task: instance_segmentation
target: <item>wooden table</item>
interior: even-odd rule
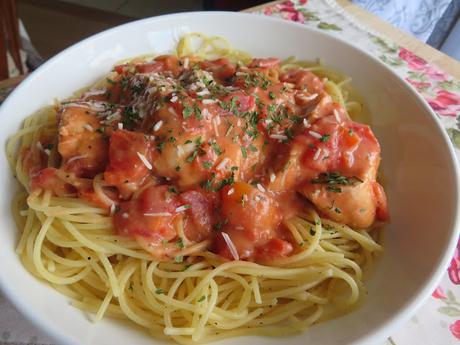
[[[336,0],[346,11],[355,17],[364,24],[373,29],[383,34],[396,43],[404,47],[413,52],[427,61],[435,64],[446,72],[460,80],[460,62],[452,58],[424,43],[412,36],[398,29],[374,15],[351,3],[347,0]],[[0,81],[0,88],[7,87],[16,84],[24,78],[24,76],[13,78]],[[244,10],[243,12],[253,12],[265,6],[282,2],[284,0],[279,0]]]

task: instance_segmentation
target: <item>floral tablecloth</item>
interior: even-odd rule
[[[280,4],[269,5],[259,10],[257,14],[277,17],[301,23],[330,33],[348,41],[374,55],[391,67],[423,96],[438,115],[456,149],[457,156],[460,160],[460,82],[437,67],[428,63],[408,50],[395,44],[386,38],[364,26],[348,14],[332,0],[289,0]],[[445,345],[460,343],[460,241],[449,267],[439,286],[414,317],[404,326],[387,340],[387,345]],[[0,295],[0,345],[51,344],[47,337],[21,317],[10,304]],[[0,89],[0,102],[5,98],[12,88]]]

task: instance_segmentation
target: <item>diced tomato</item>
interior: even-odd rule
[[[210,61],[203,61],[199,64],[201,68],[208,71],[212,73],[215,78],[222,80],[228,79],[234,75],[236,71],[236,66],[232,63],[226,58],[221,58],[216,60]]]
[[[146,63],[136,65],[136,70],[140,73],[147,73],[167,71],[171,71],[175,76],[179,69],[179,61],[176,56],[168,55],[163,55],[163,56],[156,57],[154,61]]]
[[[292,244],[288,242],[277,238],[273,238],[267,242],[267,243],[256,248],[256,262],[265,262],[280,258],[289,256],[293,252],[293,248]]]
[[[138,199],[124,202],[119,205],[120,209],[114,216],[114,224],[117,231],[120,235],[131,236],[141,236],[147,238],[153,243],[158,244],[164,240],[169,241],[177,236],[173,221],[176,216],[175,210],[179,205],[177,197],[174,193],[169,192],[167,186],[152,186],[143,191]]]
[[[389,218],[389,213],[386,195],[384,191],[382,186],[377,182],[375,182],[374,185],[374,192],[377,206],[376,213],[377,218],[382,221],[387,221]]]
[[[67,196],[76,194],[76,189],[69,184],[60,179],[57,175],[57,168],[46,168],[37,172],[33,175],[30,183],[32,191],[39,189],[52,191],[54,195],[59,196]]]
[[[281,81],[295,84],[297,88],[302,89],[307,89],[309,93],[313,94],[316,93],[323,93],[323,84],[320,78],[313,73],[302,69],[291,69],[279,75]]]
[[[279,214],[276,203],[268,193],[263,193],[248,183],[238,182],[230,186],[224,187],[221,191],[222,213],[222,218],[228,220],[229,226],[240,227],[251,236],[254,241],[271,237],[275,227],[279,224],[280,220]],[[234,192],[229,194],[230,189]]]
[[[236,110],[241,113],[252,111],[256,109],[255,97],[251,95],[247,95],[241,91],[236,91],[229,94],[222,99],[223,102],[228,105],[225,109],[219,108],[220,115],[232,115],[234,110]]]
[[[212,229],[213,217],[213,204],[211,196],[199,191],[195,191],[191,190],[180,194],[179,199],[184,205],[188,205],[191,207],[185,211],[190,220],[186,223],[185,232],[187,239],[197,242],[201,241],[209,237]]]
[[[250,68],[275,68],[279,66],[280,60],[279,58],[275,58],[271,57],[273,58],[254,58],[248,66]]]
[[[119,185],[125,183],[138,182],[147,176],[149,170],[139,156],[142,155],[150,162],[151,158],[150,147],[150,143],[143,133],[124,130],[118,130],[113,132],[110,138],[109,155],[109,165],[104,174],[105,181],[111,185]]]

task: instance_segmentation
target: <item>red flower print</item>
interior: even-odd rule
[[[460,95],[450,92],[446,90],[439,90],[437,93],[436,98],[432,99],[426,99],[430,105],[439,115],[456,117],[459,112],[460,114]]]
[[[451,332],[456,338],[460,340],[460,320],[457,320],[457,321],[449,326],[449,328]]]
[[[432,298],[433,297],[437,299],[445,299],[446,297],[446,296],[442,288],[442,287],[439,286],[432,294]]]
[[[417,71],[422,73],[428,76],[432,80],[448,80],[448,75],[443,72],[435,67],[428,64],[427,61],[414,54],[408,50],[404,48],[400,48],[399,57],[407,63],[408,68],[412,71]]]
[[[400,48],[399,55],[400,58],[408,63],[408,65],[409,69],[414,70],[421,70],[427,63],[425,60],[419,57],[408,50],[404,48]]]
[[[459,254],[460,240],[457,244],[457,249],[456,247],[455,252],[448,269],[448,272],[450,280],[455,284],[460,285],[460,275],[459,277],[460,271],[460,258]],[[456,322],[458,322],[458,329],[460,333],[460,320]]]
[[[418,90],[422,90],[428,88],[432,85],[430,82],[426,82],[418,81],[407,78],[406,77],[406,81],[410,83],[412,85]]]

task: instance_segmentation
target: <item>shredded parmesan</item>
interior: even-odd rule
[[[203,90],[196,93],[198,96],[202,96],[209,95],[210,93],[210,91],[207,88],[203,89]]]
[[[235,191],[234,188],[230,188],[232,189],[229,189],[227,195],[232,195],[234,192]]]
[[[44,149],[44,153],[49,156],[50,156],[51,152],[49,149]]]
[[[210,119],[210,115],[211,115],[207,108],[205,108],[202,110],[202,114],[206,120],[209,120]]]
[[[259,182],[257,185],[258,190],[263,193],[267,191],[265,189]]]
[[[150,170],[152,170],[152,168],[153,168],[151,164],[144,155],[139,152],[137,152],[137,154],[139,158],[146,167]]]
[[[272,134],[271,133],[270,138],[282,141],[282,140],[286,140],[288,139],[286,135],[278,134]]]
[[[152,217],[162,217],[171,216],[172,214],[168,212],[157,212],[155,213],[146,213],[142,214],[145,216]]]
[[[305,128],[307,128],[311,127],[311,126],[306,118],[303,119],[303,124]]]
[[[174,210],[178,213],[181,212],[183,212],[189,208],[191,207],[188,205],[183,205],[178,207]]]
[[[72,162],[77,160],[86,158],[88,156],[86,155],[77,155],[79,156],[75,156],[69,159],[66,163],[68,164]]]
[[[122,217],[125,219],[129,218],[129,214],[128,213],[124,213],[123,212]]]
[[[218,126],[219,125],[221,124],[221,120],[220,116],[217,116],[215,119],[215,120]]]
[[[184,58],[183,66],[186,70],[189,66],[189,59],[187,56],[186,58]]]
[[[202,103],[205,104],[212,104],[217,102],[217,100],[213,99],[203,99]]]
[[[270,182],[274,183],[273,182],[276,180],[276,175],[273,173],[271,173],[270,176]]]
[[[178,97],[175,95],[173,95],[170,100],[171,103],[174,103],[178,101]]]
[[[110,216],[113,216],[115,214],[116,208],[115,203],[112,203],[110,209]]]
[[[314,156],[313,159],[316,160],[318,159],[321,153],[321,148],[318,148],[317,151],[316,151]]]
[[[245,193],[242,197],[243,201],[246,202],[248,201],[248,197]]]
[[[159,121],[155,124],[153,128],[154,132],[158,131],[162,126],[163,125],[163,121],[161,120]]]
[[[93,131],[93,127],[92,126],[88,124],[84,124],[83,126],[86,130],[91,131]]]
[[[216,168],[217,170],[221,170],[224,169],[229,161],[229,158],[225,157],[227,158],[225,158],[220,162]]]
[[[124,123],[120,122],[118,124],[118,129],[121,130],[123,129],[123,124]]]
[[[43,151],[44,149],[42,143],[39,141],[37,141],[36,146],[40,151]]]
[[[224,240],[230,251],[230,252],[235,260],[239,260],[239,256],[237,250],[230,237],[227,233],[223,232],[221,233]]]
[[[183,145],[177,145],[176,148],[178,156],[181,157],[185,155],[185,152],[182,146]]]
[[[306,101],[310,101],[316,99],[318,96],[318,94],[314,93],[316,94],[309,95],[311,96],[300,95],[298,96],[302,99]]]
[[[216,137],[219,137],[219,133],[218,128],[216,121],[216,118],[214,118],[213,121],[212,120],[214,130]]]
[[[308,133],[312,136],[318,139],[321,139],[322,137],[322,135],[317,132],[310,130]]]
[[[333,113],[335,117],[336,120],[338,120],[336,121],[340,123],[341,121],[340,122],[340,117],[338,111],[335,109],[333,109]]]

